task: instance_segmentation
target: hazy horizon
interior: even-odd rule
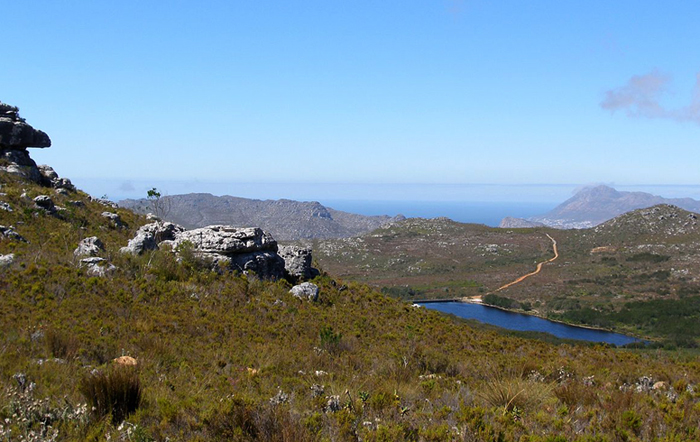
[[[181,186],[158,183],[191,181],[305,183],[491,183],[509,185],[532,183],[619,183],[696,185],[698,181],[700,133],[700,4],[693,2],[591,1],[486,2],[481,0],[305,2],[262,3],[229,1],[148,3],[126,0],[119,2],[6,2],[3,6],[3,32],[14,42],[5,46],[4,58],[12,68],[0,70],[0,100],[19,107],[23,118],[52,137],[52,148],[32,151],[32,158],[79,182],[81,176],[124,181],[145,179],[173,194]],[[544,191],[538,198],[559,198],[560,193]],[[317,198],[297,192],[287,198]],[[519,193],[506,193],[498,198],[520,198]]]
[[[580,189],[603,184],[621,191],[641,191],[668,198],[692,198],[700,201],[700,185],[661,184],[663,185],[599,183],[573,184],[481,184],[477,183],[451,184],[427,183],[323,183],[247,182],[192,180],[130,180],[82,178],[72,178],[77,186],[95,197],[106,196],[113,200],[145,198],[148,190],[155,187],[164,195],[174,195],[192,193],[209,193],[219,196],[226,195],[244,198],[267,200],[288,199],[302,201],[350,201],[385,201],[503,203],[532,203],[556,205],[571,197]]]

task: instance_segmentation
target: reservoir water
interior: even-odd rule
[[[421,306],[446,313],[453,314],[461,318],[477,320],[481,322],[512,330],[543,332],[548,333],[560,338],[608,343],[618,345],[623,345],[640,341],[636,338],[616,333],[573,326],[551,321],[534,316],[504,311],[499,309],[478,304],[450,301],[452,302],[430,302],[420,303]]]

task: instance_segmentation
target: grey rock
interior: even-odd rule
[[[38,147],[42,148],[51,146],[51,141],[47,134],[30,126],[24,119],[19,116],[19,108],[0,102],[0,147],[8,148],[21,149],[28,147]]]
[[[42,183],[42,176],[36,164],[29,156],[28,152],[22,149],[18,150],[0,147],[0,160],[4,160],[4,165],[0,165],[0,171],[15,175],[36,183]]]
[[[122,227],[123,223],[119,215],[115,213],[111,212],[102,212],[101,216],[107,219],[111,222],[117,227]]]
[[[164,246],[169,246],[176,254],[183,246],[190,245],[195,257],[209,262],[214,268],[222,270],[240,271],[246,274],[253,273],[261,278],[272,279],[279,279],[284,277],[284,261],[277,253],[277,243],[271,236],[258,228],[237,228],[229,226],[218,225],[192,230],[186,230],[181,226],[168,222],[159,221],[142,226],[137,232],[135,237],[129,241],[128,245],[119,250],[123,253],[139,254],[146,250],[154,250]]]
[[[284,260],[277,253],[277,243],[271,236],[258,228],[238,228],[220,225],[215,225],[202,228],[182,231],[175,234],[176,238],[172,241],[168,241],[174,251],[187,242],[191,244],[196,256],[209,261],[219,268],[224,268],[249,274],[253,273],[262,278],[269,279],[281,279],[284,275]]]
[[[158,244],[165,241],[174,242],[178,233],[184,232],[184,228],[175,224],[167,222],[154,222],[143,226],[139,228],[134,238],[128,241],[128,245],[120,249],[120,252],[137,255],[149,250],[154,250],[158,249]]]
[[[33,199],[36,207],[44,210],[48,213],[55,213],[56,209],[55,205],[52,199],[47,195],[39,195]]]
[[[230,270],[235,270],[240,271],[245,274],[249,274],[253,273],[260,278],[269,279],[281,279],[284,275],[284,260],[274,252],[264,251],[259,252],[245,253],[242,254],[223,255],[224,260],[228,259],[228,265]]]
[[[5,202],[0,202],[0,210],[3,210],[8,212],[12,212],[13,210],[9,204]]]
[[[313,283],[307,282],[294,286],[290,291],[292,295],[298,298],[307,300],[312,301],[317,301],[319,296],[319,287]]]
[[[14,254],[8,254],[6,255],[0,255],[0,268],[9,266],[10,265],[14,262]]]
[[[84,207],[84,202],[79,200],[75,200],[73,201],[68,201],[67,204],[74,207]]]
[[[278,255],[283,258],[285,263],[285,270],[288,276],[296,280],[310,279],[319,274],[318,270],[312,268],[312,251],[310,248],[293,245],[282,245],[278,246]]]
[[[200,252],[220,254],[227,255],[241,253],[247,253],[261,251],[266,251],[277,252],[277,244],[273,237],[256,227],[240,228],[222,225],[213,225],[207,227],[184,231],[177,235],[175,247],[185,241],[192,243],[195,249]]]
[[[81,267],[86,266],[87,268],[87,274],[91,276],[103,277],[117,269],[116,267],[103,258],[97,257],[91,257],[82,259],[81,259],[80,263]]]
[[[13,227],[0,225],[0,238],[12,239],[15,240],[23,242],[28,242],[25,238],[20,235],[15,231],[14,231]]]
[[[64,189],[64,192],[75,191],[75,187],[69,179],[65,178],[60,178],[53,168],[47,165],[39,165],[37,167],[42,178],[41,183],[46,186],[55,188],[56,189]]]
[[[116,203],[107,199],[101,198],[94,198],[90,197],[91,201],[94,201],[102,205],[115,209],[119,207]]]
[[[95,236],[82,239],[74,251],[74,256],[96,256],[102,251],[104,251],[104,245],[100,239]]]

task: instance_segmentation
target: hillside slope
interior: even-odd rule
[[[678,358],[673,354],[585,346],[555,345],[499,335],[384,296],[364,286],[323,276],[315,280],[322,292],[318,303],[292,297],[287,284],[210,271],[189,259],[176,261],[170,251],[156,250],[137,256],[117,253],[145,219],[120,207],[121,228],[102,215],[105,205],[79,192],[51,195],[57,205],[67,209],[53,214],[35,206],[34,199],[49,189],[0,173],[1,201],[13,209],[0,211],[0,224],[11,227],[27,241],[8,236],[0,241],[0,255],[13,254],[13,261],[0,266],[0,384],[7,400],[0,410],[0,436],[13,441],[18,434],[37,440],[181,440],[350,441],[361,440],[430,441],[552,440],[554,436],[578,442],[601,436],[615,441],[621,433],[640,440],[697,436],[700,404],[697,356]],[[104,243],[104,254],[116,268],[103,277],[89,275],[72,253],[80,238],[98,235]],[[101,419],[100,406],[92,412],[86,402],[97,397],[86,386],[108,381],[107,393],[124,385],[141,392],[133,413],[121,398],[114,403],[112,418]],[[114,359],[125,355],[135,359],[138,368],[118,365]],[[408,235],[417,240],[426,227],[417,222]],[[448,220],[441,221],[447,228],[456,228]]]
[[[177,248],[178,255],[164,248],[133,254],[120,251],[147,219],[107,201],[93,200],[48,168],[37,168],[23,147],[0,146],[0,275],[0,438],[4,441],[161,441],[174,440],[291,441],[490,441],[697,440],[700,435],[700,363],[697,354],[546,343],[502,335],[384,296],[364,285],[335,279],[325,274],[314,279],[321,293],[317,301],[295,298],[287,282],[262,280],[204,263],[186,247]],[[74,251],[84,238],[99,237],[88,242],[101,260],[88,264]],[[392,231],[397,236],[420,238],[430,227],[415,221],[408,233]],[[437,220],[450,230],[461,227],[445,220]]]

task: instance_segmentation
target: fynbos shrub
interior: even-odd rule
[[[85,397],[95,416],[100,418],[111,414],[113,423],[117,424],[122,421],[139,407],[141,400],[142,392],[137,368],[125,366],[115,366],[104,372],[98,372],[86,376],[81,383],[80,390]]]

